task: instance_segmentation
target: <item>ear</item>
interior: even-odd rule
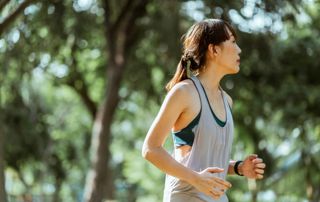
[[[222,49],[218,46],[211,44],[208,45],[208,50],[210,53],[211,54],[215,56],[218,56],[220,54],[221,50]]]

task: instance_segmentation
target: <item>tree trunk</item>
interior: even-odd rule
[[[4,19],[0,25],[0,36],[7,28],[10,24],[12,24],[19,15],[19,14],[23,12],[26,7],[27,7],[36,0],[26,0],[20,4],[16,9],[16,10],[11,13],[8,17]],[[6,2],[3,2],[1,5],[2,9],[5,6]]]
[[[257,196],[258,192],[255,190],[251,192],[252,196],[251,202],[252,201],[253,202],[257,202]]]
[[[4,146],[5,136],[2,125],[2,117],[0,117],[0,200],[1,202],[5,202],[7,201],[7,197],[5,187],[5,177],[4,170],[5,172],[4,159]],[[7,29],[9,25],[11,25],[14,21],[19,15],[19,14],[23,12],[23,10],[33,2],[36,0],[26,0],[20,4],[15,10],[0,23],[0,36],[1,36],[3,32]],[[0,11],[2,11],[5,6],[10,2],[6,0],[0,2]],[[0,98],[0,108],[2,103],[1,100],[1,96]]]
[[[5,177],[4,170],[5,172],[4,159],[4,148],[5,142],[4,144],[5,139],[5,135],[3,129],[2,122],[2,118],[0,115],[0,200],[1,202],[5,202],[7,201],[7,197],[5,187]],[[6,29],[12,24],[19,15],[21,13],[25,10],[24,9],[37,0],[25,0],[10,14],[0,23],[0,37]],[[10,1],[6,0],[0,2],[0,12],[5,8]],[[0,98],[0,109],[2,105],[1,98],[0,96]],[[0,91],[0,95],[1,97],[1,93]]]
[[[59,202],[61,201],[59,196],[62,184],[62,180],[60,179],[56,179],[55,191],[52,199],[52,202]]]
[[[134,185],[130,185],[130,187],[128,189],[128,194],[127,198],[128,196],[127,201],[129,202],[133,202],[137,201],[137,188],[138,188],[136,184],[132,184]]]
[[[92,136],[91,147],[91,152],[92,166],[88,173],[85,190],[85,201],[90,202],[101,202],[104,197],[105,189],[105,185],[109,184],[107,179],[112,177],[108,163],[110,158],[110,154],[109,147],[111,139],[111,125],[115,110],[119,102],[118,91],[120,87],[121,78],[123,73],[123,66],[115,66],[109,68],[113,71],[109,71],[108,82],[107,94],[106,98],[102,104],[99,108],[94,124]],[[112,191],[109,194],[108,198],[112,198]],[[112,185],[110,190],[113,190]]]
[[[120,99],[118,94],[127,59],[127,54],[133,45],[133,42],[137,40],[132,37],[136,27],[135,23],[137,19],[145,14],[145,11],[147,0],[128,0],[123,6],[114,22],[111,22],[111,13],[110,2],[107,0],[104,1],[105,19],[105,26],[106,30],[105,35],[108,46],[108,51],[109,65],[107,69],[107,88],[104,100],[98,109],[95,119],[92,133],[91,146],[91,167],[88,173],[85,186],[84,199],[87,202],[100,202],[105,198],[110,199],[114,199],[114,188],[112,170],[109,166],[110,154],[109,148],[111,141],[111,127],[115,111],[118,105]]]
[[[5,187],[5,176],[4,171],[5,173],[4,158],[4,142],[5,138],[4,136],[2,124],[2,120],[0,116],[0,200],[1,202],[5,202],[7,201],[7,197]]]
[[[2,9],[11,1],[9,0],[3,0],[1,1],[0,2],[0,11],[2,11]]]

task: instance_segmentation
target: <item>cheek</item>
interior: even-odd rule
[[[233,44],[229,44],[225,46],[223,51],[221,55],[221,57],[219,57],[218,62],[219,63],[222,65],[227,67],[228,68],[234,68],[235,65],[237,65],[237,51]]]

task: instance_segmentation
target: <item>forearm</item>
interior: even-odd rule
[[[234,168],[236,161],[234,160],[230,160],[228,168],[228,174],[230,175],[234,175],[237,173],[234,172]],[[238,170],[241,174],[242,172],[242,163],[240,163],[238,167]]]
[[[194,171],[186,167],[179,163],[165,150],[161,147],[157,147],[157,148],[148,149],[144,149],[143,152],[143,157],[154,165],[162,171],[170,175],[190,183],[191,182],[196,178],[197,173]]]
[[[234,166],[236,162],[237,161],[231,160],[230,160],[228,168],[228,174],[230,175],[234,175],[235,174],[234,170]]]

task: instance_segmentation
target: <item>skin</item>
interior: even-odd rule
[[[212,167],[207,168],[200,172],[194,171],[182,165],[169,154],[163,147],[166,139],[171,130],[177,131],[187,126],[199,112],[201,107],[200,102],[196,88],[190,80],[185,80],[176,84],[168,93],[159,111],[146,136],[143,147],[142,152],[143,157],[167,174],[188,182],[200,191],[210,196],[214,199],[218,199],[223,195],[225,191],[231,188],[231,183],[222,179],[215,177],[212,173],[224,172],[222,168]],[[203,69],[198,76],[207,93],[210,104],[215,113],[220,120],[226,120],[226,112],[224,107],[220,89],[219,88],[221,79],[228,74],[234,74],[239,72],[240,58],[241,49],[240,49],[230,31],[230,39],[217,46],[209,44],[206,54],[206,62]],[[262,179],[265,166],[263,160],[253,153],[246,158],[238,167],[240,173],[249,178],[258,179]],[[182,158],[190,152],[191,147],[187,145],[175,148],[175,153],[178,159]],[[233,167],[236,161],[230,161],[228,170],[228,174],[234,174]],[[228,100],[231,107],[232,105],[232,100],[230,96],[223,91]]]

